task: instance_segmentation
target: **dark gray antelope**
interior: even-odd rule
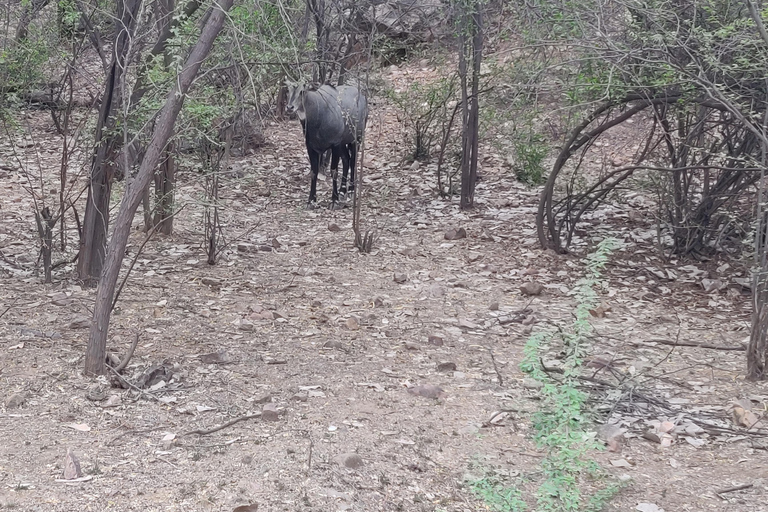
[[[336,205],[339,199],[339,190],[337,186],[338,162],[341,158],[343,169],[341,183],[341,191],[345,194],[354,190],[355,172],[358,145],[361,141],[367,120],[368,111],[366,98],[356,87],[323,85],[319,87],[307,85],[293,85],[289,87],[287,110],[290,113],[296,112],[302,124],[312,173],[308,207],[312,206],[316,201],[316,182],[322,155],[328,150],[332,150],[331,169],[333,183],[332,208]],[[346,181],[349,171],[349,182]]]

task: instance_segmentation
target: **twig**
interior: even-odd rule
[[[486,347],[492,361],[497,377],[499,386],[503,386],[503,379],[500,372],[496,362],[495,359],[493,352],[490,347]]]
[[[651,339],[647,340],[639,340],[644,343],[650,343],[652,342],[667,345],[685,347],[690,347],[708,349],[727,351],[746,351],[746,347],[742,346],[726,346],[703,343],[699,343],[674,341],[663,339]]]
[[[116,369],[107,364],[104,365],[113,372],[120,382],[124,383],[132,389],[138,392],[143,395],[146,395],[156,400],[160,400],[155,395],[147,391],[140,388],[126,379],[120,374],[116,370]]]
[[[726,488],[725,489],[715,490],[715,494],[722,498],[721,494],[723,494],[737,491],[752,488],[754,484],[750,483],[748,484],[744,484]]]
[[[139,333],[140,332],[136,331],[134,340],[125,356],[118,365],[118,366],[114,368],[114,371],[119,373],[125,368],[132,357],[135,350],[137,346],[139,339]]]
[[[15,298],[11,305],[7,306],[5,310],[1,313],[0,314],[0,318],[1,318],[15,305],[18,300],[18,296],[17,298]]]
[[[181,434],[184,435],[190,435],[194,434],[203,435],[207,435],[218,431],[233,425],[237,423],[242,421],[260,417],[262,416],[262,412],[260,412],[249,415],[246,415],[238,417],[228,422],[216,427],[207,430],[201,429],[194,430]]]

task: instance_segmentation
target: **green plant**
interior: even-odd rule
[[[526,510],[527,506],[521,495],[521,491],[515,488],[505,486],[501,481],[491,476],[487,475],[482,478],[475,480],[469,482],[469,486],[473,494],[483,501],[492,511],[499,512],[521,512]]]
[[[548,153],[548,146],[541,135],[529,131],[527,135],[517,138],[514,143],[516,157],[513,169],[518,180],[524,183],[532,186],[542,184],[546,179],[546,170],[544,166],[544,160]]]
[[[599,447],[589,429],[587,406],[588,395],[577,388],[579,374],[588,346],[588,337],[592,330],[589,310],[597,307],[598,297],[596,289],[601,285],[601,272],[610,254],[618,245],[617,240],[608,238],[602,241],[586,259],[586,274],[577,284],[575,295],[577,303],[572,324],[563,329],[539,332],[532,335],[526,343],[521,369],[532,378],[542,383],[542,408],[534,417],[535,441],[547,453],[541,465],[545,477],[536,494],[537,511],[558,512],[592,510],[598,511],[619,490],[616,485],[606,485],[589,497],[583,496],[581,480],[585,475],[600,481],[603,477],[598,465],[592,461],[585,460],[586,452]],[[554,380],[541,364],[542,355],[557,345],[563,355],[561,379]]]

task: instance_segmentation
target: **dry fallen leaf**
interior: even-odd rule
[[[89,432],[92,428],[86,424],[82,423],[80,424],[76,423],[72,423],[70,424],[66,424],[65,426],[81,432]]]

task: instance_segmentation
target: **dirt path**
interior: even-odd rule
[[[163,363],[174,375],[164,386],[139,399],[131,392],[97,385],[80,375],[93,292],[79,288],[63,267],[48,288],[34,274],[34,236],[29,201],[16,174],[0,180],[5,197],[0,212],[0,313],[11,306],[0,319],[0,386],[5,404],[0,421],[0,508],[30,511],[113,510],[229,510],[255,502],[261,511],[490,511],[468,488],[466,478],[491,477],[532,492],[539,482],[541,454],[530,441],[530,415],[538,409],[537,391],[526,386],[518,366],[529,330],[569,322],[574,304],[569,294],[583,270],[579,258],[541,251],[535,240],[533,215],[538,196],[515,182],[509,171],[486,159],[477,193],[480,208],[466,214],[431,193],[433,179],[429,167],[414,171],[389,159],[399,143],[386,127],[396,122],[390,110],[379,108],[383,128],[370,140],[366,221],[378,234],[373,255],[361,255],[351,245],[351,210],[303,210],[307,187],[298,127],[288,123],[271,127],[265,152],[232,164],[244,177],[230,179],[222,189],[226,235],[231,239],[253,229],[224,253],[218,266],[207,266],[201,244],[201,190],[191,173],[181,178],[180,202],[189,203],[173,237],[151,241],[140,258],[113,319],[110,349],[123,354],[138,331],[141,340],[127,374],[132,379],[149,366]],[[601,293],[612,311],[594,322],[597,333],[593,354],[617,359],[618,370],[635,376],[655,395],[727,418],[727,407],[734,398],[766,399],[766,386],[742,382],[743,353],[683,349],[643,343],[655,338],[737,343],[747,336],[748,298],[738,293],[705,294],[692,280],[657,280],[645,269],[660,266],[651,252],[632,244],[609,270],[609,286]],[[766,510],[766,453],[744,441],[709,440],[697,448],[681,440],[668,449],[633,436],[619,453],[599,453],[594,456],[610,472],[632,478],[612,504],[612,510],[633,510],[638,503],[654,503],[668,510]],[[75,485],[59,483],[67,448],[73,449],[90,481]],[[264,401],[276,405],[278,415],[243,421],[209,435],[183,435],[262,410]],[[519,286],[532,279],[546,286],[542,296],[523,297]],[[443,389],[436,399],[408,391],[421,384]],[[500,408],[514,411],[496,426],[483,426]],[[718,496],[712,490],[746,483],[754,487]],[[460,226],[468,237],[446,241],[445,232]],[[623,225],[618,234],[632,241],[631,233],[648,226]],[[509,320],[526,307],[529,326]],[[329,200],[329,183],[321,181],[318,197]],[[143,236],[137,231],[132,239],[131,257]],[[612,467],[617,458],[629,461],[630,467]],[[200,358],[217,352],[218,363]],[[115,402],[94,401],[101,393]],[[7,401],[16,392],[21,405]]]

